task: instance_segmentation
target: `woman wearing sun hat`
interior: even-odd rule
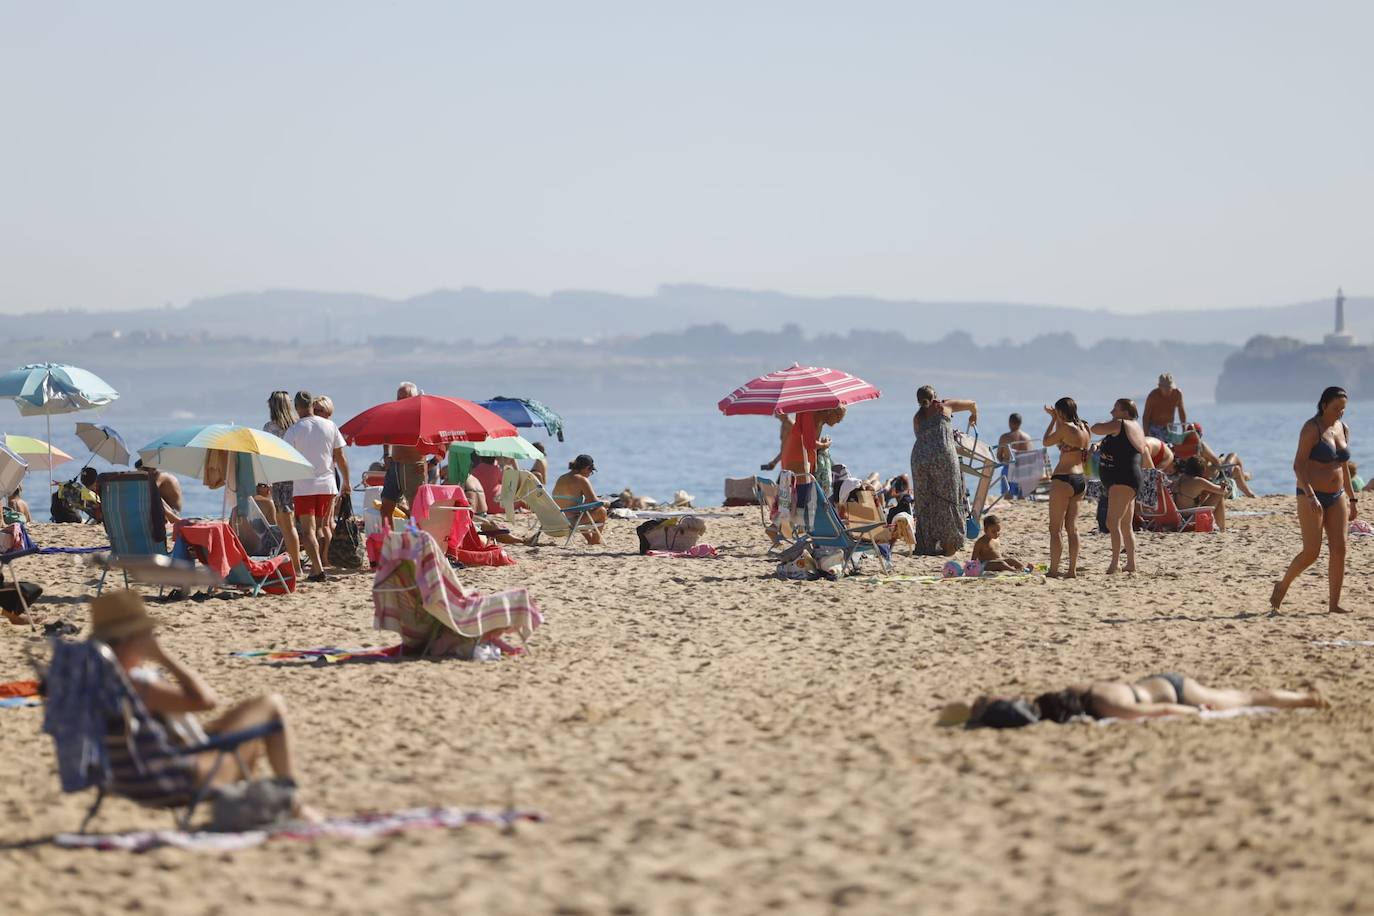
[[[235,705],[203,728],[193,715],[214,709],[219,701],[213,689],[177,657],[162,647],[155,635],[157,621],[149,615],[141,595],[129,590],[108,591],[91,602],[91,640],[107,644],[150,713],[164,721],[170,734],[187,744],[203,742],[210,735],[233,732],[279,721],[282,730],[240,746],[239,753],[250,775],[260,757],[265,755],[275,778],[295,782],[291,732],[282,700],[275,695],[261,695]],[[187,778],[195,788],[232,783],[243,778],[234,761],[211,751],[186,759]],[[297,801],[293,814],[298,817],[314,816]],[[159,669],[172,676],[170,681],[160,676]]]

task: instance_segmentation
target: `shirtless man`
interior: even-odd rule
[[[181,485],[175,476],[163,470],[145,467],[141,459],[135,462],[135,468],[146,472],[154,476],[157,488],[163,503],[165,516],[168,522],[180,521],[183,502]]]
[[[404,498],[408,515],[414,500],[416,491],[426,480],[425,454],[416,446],[392,445],[383,447],[386,467],[380,506],[381,517],[389,525],[396,507]],[[396,401],[420,395],[420,391],[414,382],[402,382],[397,390]]]
[[[593,458],[585,454],[580,454],[569,465],[569,471],[560,476],[551,493],[561,506],[571,506],[597,501],[597,497],[588,479],[596,470]],[[600,526],[607,520],[607,513],[604,506],[599,506],[588,514],[597,527],[581,531],[588,544],[601,544]],[[566,513],[570,522],[576,522],[575,513]]]
[[[1151,391],[1146,399],[1141,420],[1147,436],[1167,440],[1167,428],[1173,421],[1176,412],[1180,425],[1188,422],[1182,391],[1176,387],[1174,377],[1168,372],[1159,375],[1157,388]]]
[[[1008,419],[1009,430],[1000,436],[997,444],[996,455],[999,462],[1005,464],[1010,462],[1012,451],[1024,451],[1029,450],[1032,439],[1022,428],[1023,419],[1019,413],[1012,413]]]

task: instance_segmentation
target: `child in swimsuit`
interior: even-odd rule
[[[975,542],[970,559],[980,562],[985,572],[1019,572],[1026,569],[1026,564],[1017,558],[1002,556],[999,541],[1001,530],[1001,523],[996,515],[987,515],[984,520],[984,534]]]

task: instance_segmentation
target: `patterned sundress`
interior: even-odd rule
[[[967,493],[963,483],[950,418],[936,405],[925,414],[917,417],[917,437],[911,452],[912,489],[915,508],[915,534],[918,553],[930,555],[945,554],[962,549],[965,543],[965,517],[967,513]]]

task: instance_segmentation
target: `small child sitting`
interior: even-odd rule
[[[980,562],[985,572],[1019,572],[1026,569],[1026,564],[1014,557],[1002,557],[999,541],[1001,530],[1000,520],[994,515],[989,515],[984,518],[984,534],[975,542],[970,559]]]

